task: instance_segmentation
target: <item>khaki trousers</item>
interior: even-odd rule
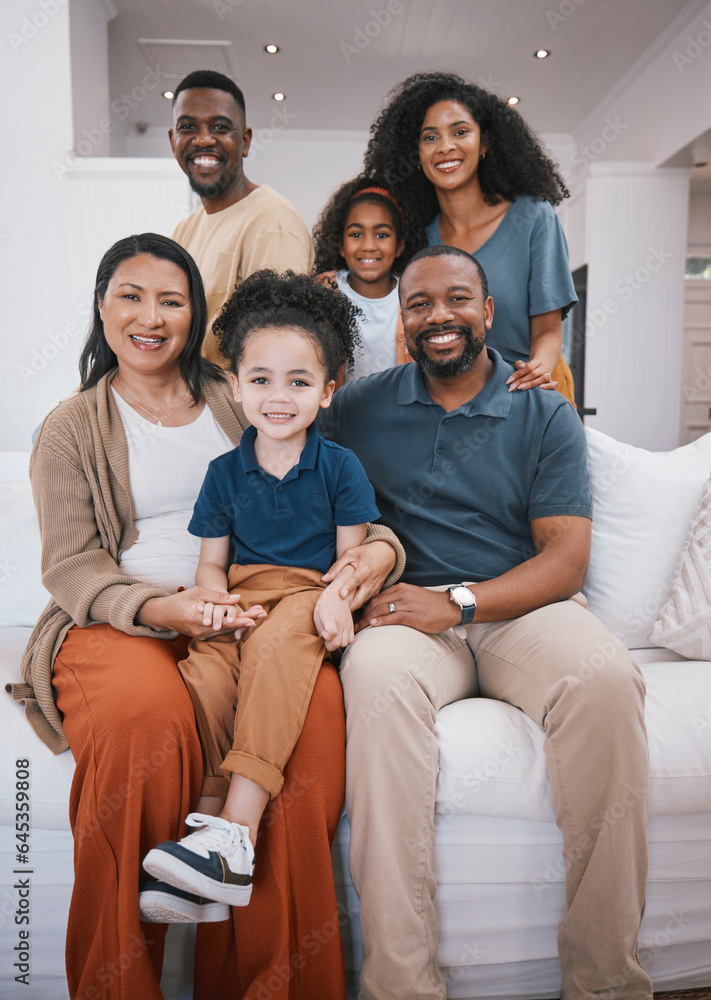
[[[651,998],[651,981],[637,959],[636,941],[645,899],[647,861],[648,755],[644,717],[644,681],[627,651],[577,597],[509,621],[469,627],[431,636],[403,626],[364,629],[344,655],[341,673],[347,712],[346,802],[351,826],[350,869],[361,902],[360,917],[364,948],[360,985],[360,1000],[444,1000],[447,984],[435,963],[438,944],[433,865],[434,815],[438,760],[435,726],[437,711],[446,704],[477,695],[501,700],[521,709],[544,729],[546,761],[566,863],[566,910],[558,940],[564,998],[568,1000]]]
[[[259,603],[269,613],[238,643],[231,634],[207,640],[191,640],[188,658],[178,664],[194,706],[205,766],[204,795],[225,797],[231,772],[251,779],[275,797],[283,786],[283,770],[301,733],[316,679],[326,654],[322,640],[317,634],[313,619],[315,603],[325,587],[319,572],[307,569],[265,565],[231,566],[228,578],[229,592],[241,594],[240,605],[245,609]]]

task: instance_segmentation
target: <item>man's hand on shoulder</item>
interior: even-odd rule
[[[412,585],[400,583],[381,592],[366,605],[361,618],[356,625],[356,632],[368,626],[406,625],[428,634],[439,634],[458,624],[461,618],[461,609],[451,601],[447,592],[438,592]]]

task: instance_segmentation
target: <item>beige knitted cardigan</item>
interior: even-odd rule
[[[42,582],[53,597],[43,612],[32,633],[21,663],[24,684],[7,685],[7,690],[23,705],[30,724],[55,754],[68,748],[52,689],[52,664],[69,629],[75,624],[83,628],[96,623],[107,623],[126,634],[171,639],[177,634],[134,624],[137,612],[146,600],[168,593],[122,574],[117,567],[121,554],[131,547],[137,538],[129,476],[128,451],[122,421],[109,387],[117,370],[113,370],[93,388],[60,403],[44,420],[32,451],[30,473],[42,540]],[[227,379],[204,385],[205,401],[223,430],[235,446],[248,423],[240,405],[234,401]],[[397,565],[385,585],[397,580],[404,566],[404,551],[389,528],[369,525],[368,541],[388,540],[398,552]]]

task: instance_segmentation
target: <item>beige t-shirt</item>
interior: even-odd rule
[[[194,257],[204,282],[208,308],[208,328],[203,349],[204,356],[226,368],[227,363],[220,353],[211,327],[223,304],[238,284],[251,274],[263,268],[270,268],[278,272],[290,269],[298,273],[309,273],[313,265],[313,249],[306,225],[297,210],[290,202],[269,186],[261,185],[243,199],[228,208],[213,214],[207,214],[202,206],[177,225],[172,237]]]

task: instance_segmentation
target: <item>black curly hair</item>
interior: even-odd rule
[[[315,276],[328,271],[346,268],[346,261],[339,252],[338,247],[343,240],[346,221],[352,206],[364,202],[380,205],[386,208],[391,218],[397,243],[404,241],[404,220],[402,211],[394,198],[376,191],[366,190],[361,194],[362,189],[380,188],[388,192],[387,185],[377,177],[361,175],[342,185],[333,195],[322,211],[313,230],[313,237],[315,257],[313,272]],[[393,273],[400,274],[403,264],[398,256],[393,266]]]
[[[319,351],[328,382],[336,378],[342,366],[352,367],[354,348],[360,346],[358,331],[359,310],[343,293],[332,287],[315,282],[307,275],[287,271],[282,274],[264,268],[252,274],[239,285],[225,303],[212,328],[219,342],[221,352],[229,362],[231,371],[237,375],[247,339],[252,332],[270,327],[302,331],[312,338]]]
[[[420,169],[419,134],[425,114],[433,104],[447,100],[456,101],[466,106],[479,126],[486,145],[486,157],[479,163],[478,176],[485,201],[492,205],[504,200],[513,201],[519,195],[529,195],[556,205],[569,194],[556,165],[545,153],[536,137],[517,111],[497,96],[455,74],[435,72],[415,74],[390,91],[388,103],[370,129],[372,135],[365,155],[364,172],[369,176],[382,178],[384,186],[394,195],[402,209],[405,223],[406,245],[402,257],[405,263],[418,250],[427,244],[425,228],[439,211],[435,188]]]

